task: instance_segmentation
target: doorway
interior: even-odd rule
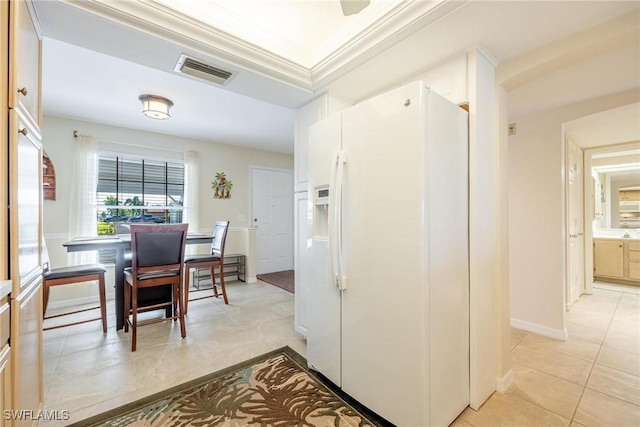
[[[611,198],[607,194],[606,179],[594,173],[594,167],[609,167],[616,164],[618,169],[624,163],[626,167],[635,162],[636,174],[640,173],[640,162],[636,160],[631,161],[619,159],[621,152],[635,151],[640,154],[640,132],[639,121],[640,103],[637,102],[575,119],[562,124],[563,146],[563,183],[564,197],[563,206],[564,276],[564,297],[565,309],[569,310],[576,297],[576,288],[579,295],[593,293],[594,270],[593,247],[595,230],[599,234],[613,233],[622,235],[623,231],[613,219],[619,217],[616,204],[610,204]],[[571,168],[577,154],[575,150],[582,151],[582,211],[581,218],[576,219],[572,212],[580,211],[580,206],[575,206],[576,191],[570,188],[569,175],[575,173]],[[571,236],[582,232],[582,256],[579,255],[580,240]],[[570,146],[569,141],[576,144],[574,148]],[[582,220],[582,231],[578,228]],[[583,282],[582,289],[577,284]],[[584,265],[580,273],[580,264]],[[601,158],[594,163],[594,158]]]
[[[293,171],[287,170],[257,167],[251,167],[251,198],[252,226],[256,229],[257,251],[256,274],[263,274],[293,269]]]
[[[595,271],[600,270],[601,275],[606,276],[601,280],[616,282],[630,278],[626,276],[623,265],[624,259],[623,251],[613,259],[608,256],[609,261],[619,263],[621,272],[602,274],[605,258],[600,259],[600,264],[595,263],[594,252],[594,241],[601,248],[605,247],[606,242],[601,239],[632,237],[640,235],[640,211],[626,211],[621,195],[627,189],[640,190],[640,143],[634,142],[590,149],[585,150],[585,171],[589,172],[591,176],[585,183],[585,194],[591,195],[585,199],[585,221],[588,220],[589,226],[585,231],[586,243],[585,263],[587,267],[585,271],[586,279],[585,293],[592,293]]]

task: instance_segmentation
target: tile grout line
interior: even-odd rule
[[[551,409],[547,408],[536,402],[514,394],[512,397],[527,403],[535,406],[543,410],[551,413],[569,421],[569,425],[573,419],[568,418],[564,415],[558,413]],[[541,374],[549,376],[572,384],[579,385],[560,377],[551,374],[529,366],[523,365],[525,367]],[[526,333],[512,349],[511,351],[515,350],[519,346],[520,346],[525,339],[527,335],[532,334],[537,335],[532,332],[526,331]],[[555,353],[565,354],[557,351]],[[508,391],[505,393],[503,394],[508,394]]]
[[[571,417],[572,418],[568,418],[564,415],[558,413],[551,409],[547,408],[536,402],[526,399],[523,397],[514,395],[513,397],[538,407],[553,414],[568,420],[570,425],[572,421],[573,413]],[[560,380],[567,382],[571,384],[579,385],[565,379],[548,373],[529,366],[523,365],[527,368],[537,372],[541,374],[549,376],[554,378]],[[574,411],[575,414],[575,408]],[[578,401],[579,403],[579,398]],[[577,404],[576,407],[577,409]]]
[[[601,351],[610,329],[614,318],[619,306],[622,299],[622,292],[617,291],[615,292],[619,292],[619,295],[617,303],[610,320],[607,326],[606,331],[603,337],[590,369],[575,408],[571,417],[570,423],[576,422],[575,417],[585,392],[587,388],[588,383]]]
[[[64,347],[66,343],[68,335],[68,327],[64,327],[64,332],[65,330],[64,337],[62,340],[62,344],[53,362],[53,368],[51,371],[50,376],[47,382],[46,387],[43,387],[43,406],[47,403],[45,398],[50,390],[54,381],[56,373],[58,369],[59,363],[63,353]],[[44,352],[43,351],[42,359],[43,367],[45,362]],[[44,337],[43,339],[43,346],[44,344]]]

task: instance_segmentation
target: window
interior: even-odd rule
[[[101,154],[99,157],[97,195],[98,235],[113,234],[127,230],[121,225],[131,223],[181,223],[184,197],[185,168],[183,163],[157,160],[147,160],[133,157],[129,158],[111,154]]]

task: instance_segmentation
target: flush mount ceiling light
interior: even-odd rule
[[[143,103],[143,114],[147,117],[154,119],[163,120],[170,118],[169,109],[173,106],[173,102],[168,99],[158,96],[145,94],[139,96],[139,100]]]

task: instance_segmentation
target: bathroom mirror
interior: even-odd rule
[[[594,222],[594,228],[605,229],[640,229],[640,153],[636,149],[612,153],[594,154],[592,158],[592,176],[594,180],[594,197],[595,205],[593,218]]]

